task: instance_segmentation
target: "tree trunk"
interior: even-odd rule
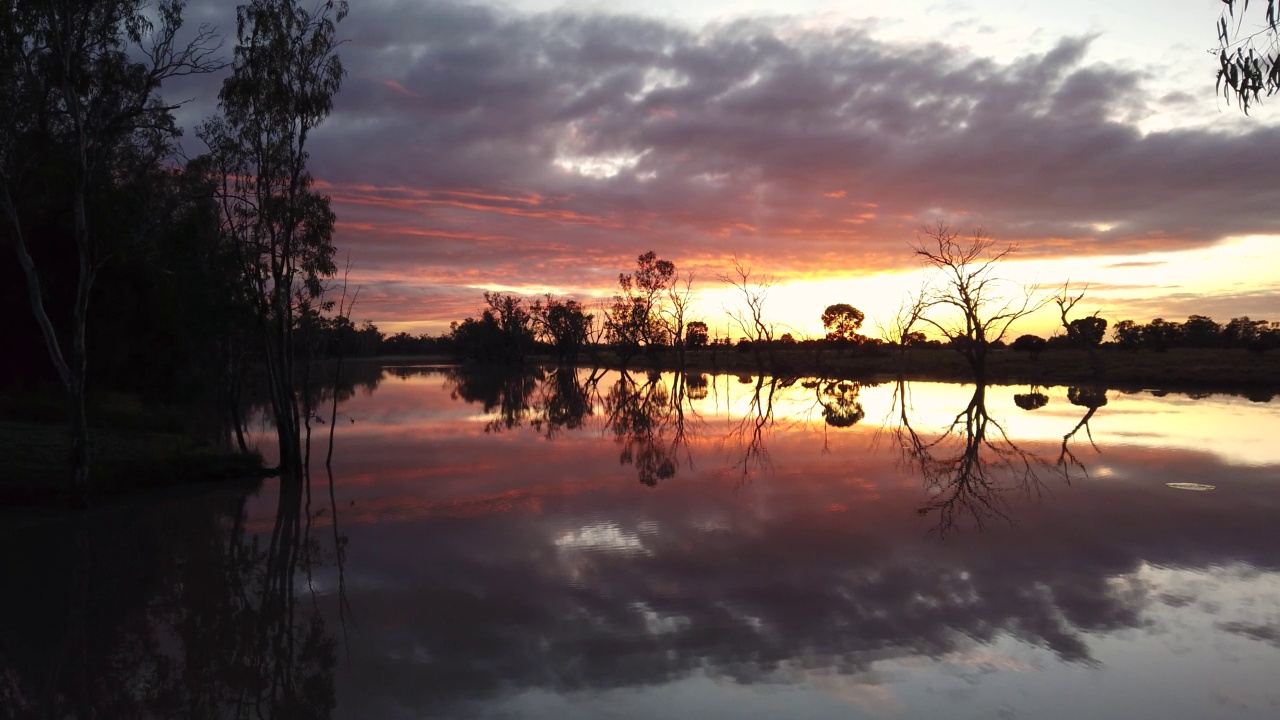
[[[78,194],[76,204],[76,227],[77,245],[80,252],[80,271],[73,324],[70,363],[64,353],[56,331],[46,311],[39,274],[26,245],[17,209],[6,189],[3,199],[4,210],[13,230],[14,246],[27,283],[29,299],[33,314],[42,332],[50,358],[67,393],[71,452],[69,456],[69,500],[76,505],[88,504],[89,498],[88,432],[85,411],[85,379],[86,375],[85,332],[88,299],[92,284],[92,270],[88,254],[88,236],[84,213],[83,196]]]

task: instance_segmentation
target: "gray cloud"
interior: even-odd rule
[[[1189,129],[1143,134],[1135,123],[1156,105],[1185,99],[1147,97],[1136,71],[1086,61],[1090,38],[1064,38],[1052,50],[1005,65],[940,44],[911,45],[884,43],[860,27],[811,30],[784,19],[734,21],[694,31],[642,17],[561,13],[527,15],[459,3],[361,3],[341,27],[349,76],[330,120],[314,138],[312,170],[330,184],[344,228],[339,240],[371,268],[423,273],[467,269],[474,284],[579,285],[588,270],[603,284],[650,247],[680,262],[707,262],[733,254],[767,259],[775,271],[882,269],[914,262],[904,246],[918,226],[939,218],[980,226],[1033,256],[1136,253],[1203,246],[1234,234],[1280,232],[1275,164],[1257,149],[1280,141],[1280,128],[1260,127],[1242,135]]]

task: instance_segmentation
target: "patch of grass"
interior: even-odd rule
[[[140,431],[126,427],[92,428],[90,432],[90,479],[95,495],[112,495],[135,490],[252,477],[261,474],[262,460],[255,454],[231,453],[196,441],[185,435],[171,432]],[[19,420],[0,420],[0,457],[5,458],[6,468],[0,475],[0,503],[8,504],[60,497],[67,485],[70,442],[65,424]]]

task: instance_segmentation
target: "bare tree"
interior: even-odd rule
[[[1022,286],[997,277],[994,270],[1017,249],[1012,245],[1000,250],[995,249],[995,241],[979,229],[974,230],[970,239],[961,242],[959,233],[940,221],[933,227],[922,230],[913,249],[924,265],[936,269],[938,277],[921,298],[923,305],[919,320],[941,333],[969,364],[977,383],[982,384],[986,378],[986,360],[992,344],[1003,339],[1012,323],[1042,308],[1048,299],[1035,300],[1037,286]]]
[[[900,304],[898,309],[890,320],[883,323],[877,322],[878,334],[885,342],[896,346],[897,375],[901,376],[905,373],[908,350],[917,335],[916,327],[926,307],[926,288],[922,288],[919,292],[907,295]]]
[[[0,207],[28,287],[31,308],[68,399],[71,435],[72,497],[80,503],[89,500],[88,437],[85,404],[87,364],[86,330],[91,296],[97,273],[109,255],[98,233],[93,233],[92,198],[101,186],[120,181],[123,162],[155,167],[170,151],[169,140],[178,134],[171,112],[178,106],[164,104],[159,97],[160,86],[169,78],[213,71],[223,65],[214,57],[220,44],[214,32],[202,26],[188,44],[177,43],[184,1],[164,0],[152,10],[142,0],[110,0],[101,2],[6,2],[0,5],[0,187]],[[78,267],[69,321],[61,331],[48,311],[48,293],[27,243],[30,231],[20,209],[23,194],[43,192],[32,176],[49,157],[37,157],[32,146],[52,147],[70,187],[70,197],[57,200],[67,206]]]
[[[736,256],[733,261],[734,267],[732,274],[724,274],[717,276],[721,281],[731,285],[740,293],[744,305],[735,309],[725,309],[728,316],[750,343],[759,370],[763,373],[768,366],[774,365],[773,344],[776,332],[775,324],[765,319],[765,303],[774,281],[771,276],[758,276],[753,281],[751,268],[743,266]]]
[[[692,292],[691,288],[695,275],[691,270],[682,277],[678,277],[667,289],[667,305],[660,310],[669,335],[672,346],[676,354],[677,368],[683,368],[685,364],[686,338],[687,325],[695,319],[689,317],[692,299]]]

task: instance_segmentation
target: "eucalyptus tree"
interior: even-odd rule
[[[83,503],[89,496],[88,436],[85,403],[88,357],[85,334],[96,275],[114,251],[140,228],[119,222],[101,199],[125,182],[147,175],[166,159],[177,130],[170,112],[176,108],[161,101],[159,90],[168,78],[217,70],[217,37],[203,26],[188,43],[178,42],[184,0],[162,0],[153,8],[143,0],[101,0],[97,2],[0,0],[0,198],[4,235],[14,249],[27,286],[30,307],[68,399],[71,438],[72,496]],[[69,255],[74,257],[73,279],[51,278],[50,259]],[[32,216],[61,216],[51,231]],[[110,233],[100,231],[109,218],[115,227]],[[51,296],[69,294],[65,303]]]
[[[618,282],[620,292],[613,297],[604,314],[608,337],[623,367],[642,347],[655,348],[664,341],[664,324],[662,320],[662,303],[666,294],[672,289],[676,271],[674,263],[658,258],[653,250],[637,257],[637,266],[634,274],[619,273]]]
[[[239,258],[242,282],[256,309],[271,405],[276,427],[282,472],[297,471],[302,465],[300,432],[301,410],[295,375],[294,331],[300,314],[320,301],[326,279],[336,274],[332,236],[335,220],[328,197],[316,192],[307,165],[311,135],[331,111],[345,71],[337,53],[336,26],[349,12],[346,0],[303,4],[294,0],[252,0],[237,9],[237,42],[231,71],[219,91],[220,115],[204,123],[197,133],[210,149],[199,166],[215,183],[223,236]]]
[[[544,303],[535,303],[533,314],[540,334],[552,346],[561,365],[573,365],[582,349],[587,343],[593,321],[593,315],[587,312],[582,304],[573,299],[561,300],[548,294]]]

